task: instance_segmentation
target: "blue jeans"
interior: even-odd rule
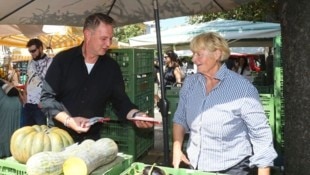
[[[38,104],[34,104],[26,103],[23,108],[23,113],[22,126],[42,125],[47,125],[47,118],[38,106]]]
[[[249,157],[244,158],[241,162],[234,166],[226,170],[221,171],[217,172],[212,172],[215,173],[221,173],[229,175],[249,175],[251,171],[250,167],[249,166]]]

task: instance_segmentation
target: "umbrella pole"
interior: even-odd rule
[[[157,42],[157,53],[159,61],[160,84],[161,92],[161,98],[159,102],[159,106],[158,106],[162,115],[163,131],[164,154],[164,160],[163,164],[166,166],[170,166],[169,147],[169,132],[168,128],[169,124],[168,117],[168,106],[169,108],[165,94],[165,89],[163,71],[163,67],[162,50],[161,39],[160,28],[160,24],[158,6],[158,0],[153,0],[154,13],[155,21],[156,32]]]

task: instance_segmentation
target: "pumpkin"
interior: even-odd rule
[[[30,175],[58,175],[63,173],[66,174],[78,175],[83,174],[88,174],[95,169],[112,161],[117,157],[118,149],[117,144],[111,139],[107,138],[103,138],[96,141],[90,140],[84,140],[81,144],[77,144],[77,143],[67,147],[64,151],[58,152],[45,151],[36,154],[30,157],[26,164],[27,174]]]
[[[15,131],[11,137],[10,144],[10,150],[12,155],[18,162],[22,163],[26,163],[29,158],[33,155],[40,152],[45,151],[50,151],[57,152],[61,151],[66,147],[74,143],[73,139],[68,133],[68,132],[64,130],[57,127],[53,127],[49,128],[48,126],[44,125],[38,126],[40,125],[34,125],[32,126],[26,126],[19,129]]]

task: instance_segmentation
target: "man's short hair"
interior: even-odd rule
[[[112,17],[109,16],[105,14],[101,13],[95,13],[93,14],[88,16],[85,20],[83,29],[85,30],[86,29],[93,29],[97,28],[100,24],[101,22],[107,24],[112,25],[116,24],[115,23]]]
[[[34,39],[30,39],[27,43],[26,47],[30,47],[30,46],[34,45],[37,47],[35,48],[39,48],[42,47],[43,49],[43,44],[41,40],[36,38],[32,38]]]

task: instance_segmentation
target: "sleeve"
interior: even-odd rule
[[[186,121],[186,98],[188,97],[186,97],[189,91],[192,84],[189,77],[187,78],[186,78],[181,89],[180,90],[179,96],[179,100],[177,108],[174,114],[173,121],[173,122],[177,124],[182,125],[186,132],[190,131]]]
[[[253,149],[253,155],[250,159],[250,166],[263,167],[268,167],[273,165],[273,161],[278,156],[274,148],[272,131],[260,100],[258,92],[254,86],[250,86],[247,91],[241,110],[243,120],[247,126],[250,139]]]
[[[51,119],[56,116],[59,112],[65,111],[69,114],[64,105],[56,99],[57,90],[59,89],[61,82],[60,78],[62,74],[61,73],[61,69],[57,61],[55,57],[48,69],[44,80],[40,99],[42,107],[42,111],[48,116],[50,120],[48,121],[52,121]]]

